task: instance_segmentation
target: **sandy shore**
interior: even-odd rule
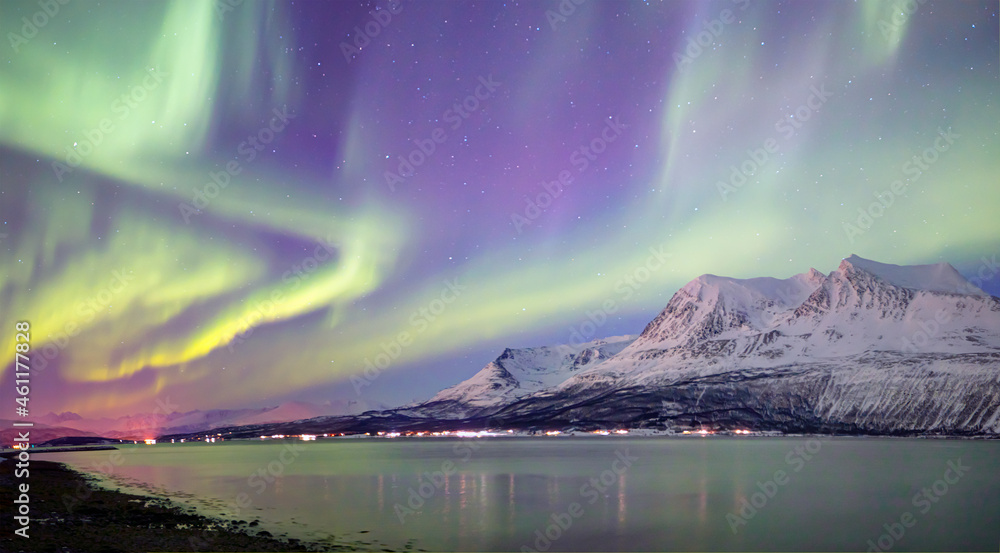
[[[0,500],[5,514],[0,519],[0,552],[47,552],[64,553],[75,552],[206,551],[371,551],[374,544],[366,542],[339,542],[311,543],[276,536],[259,529],[257,521],[228,521],[201,516],[165,500],[101,489],[84,476],[59,463],[31,459],[29,479],[14,479],[14,464],[7,459],[0,463]],[[12,514],[15,498],[15,486],[26,481],[29,485],[30,511],[29,539],[13,534],[17,527]]]

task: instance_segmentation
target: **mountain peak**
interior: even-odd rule
[[[861,271],[875,276],[887,283],[902,288],[935,292],[981,296],[989,296],[987,294],[964,278],[953,266],[945,262],[934,264],[904,266],[873,261],[853,254],[841,261],[838,271],[845,276],[854,271]]]
[[[555,387],[575,374],[595,367],[617,354],[637,338],[633,334],[594,340],[587,342],[525,348],[505,348],[500,356],[471,377],[438,393],[428,401],[415,406],[425,415],[436,413],[448,413],[465,417],[490,412],[533,392]]]

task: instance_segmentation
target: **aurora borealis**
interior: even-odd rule
[[[0,340],[13,368],[14,321],[31,321],[36,374],[31,402],[36,410],[111,416],[150,410],[159,396],[186,410],[272,405],[289,400],[367,399],[392,404],[423,398],[476,372],[503,349],[639,332],[681,285],[701,274],[786,277],[813,267],[828,273],[850,253],[892,264],[949,262],[970,278],[1000,254],[998,23],[996,2],[894,1],[772,2],[426,1],[380,2],[53,2],[0,3],[0,153]],[[365,365],[387,360],[376,379],[364,376]],[[984,290],[1000,295],[1000,275],[982,281]]]

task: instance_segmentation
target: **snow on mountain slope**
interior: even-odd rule
[[[763,279],[743,280],[699,277],[677,292],[662,312],[615,361],[633,356],[640,351],[656,350],[668,356],[672,352],[687,360],[707,354],[724,354],[734,362],[750,359],[757,366],[784,364],[795,358],[833,358],[870,351],[893,351],[966,353],[996,351],[1000,346],[1000,316],[997,299],[980,291],[947,264],[907,267],[881,264],[852,256],[826,277],[814,270],[782,281],[768,282],[770,295],[747,285]],[[910,288],[922,282],[928,289]]]
[[[687,284],[674,295],[660,315],[651,321],[629,349],[633,350],[691,345],[712,337],[751,331],[760,331],[773,325],[781,314],[800,304],[821,285],[825,276],[812,268],[808,273],[800,274],[784,280],[772,278],[735,279],[708,275],[699,277]]]
[[[875,262],[851,255],[827,276],[814,269],[786,279],[767,278],[739,279],[702,275],[681,288],[635,340],[614,341],[593,360],[585,357],[589,343],[576,350],[566,346],[507,351],[472,378],[440,393],[413,414],[442,418],[485,416],[526,424],[589,424],[616,421],[627,424],[672,427],[710,423],[724,427],[747,426],[786,430],[890,434],[927,433],[1000,435],[1000,299],[981,292],[947,263],[906,267]]]
[[[886,282],[899,287],[932,292],[938,292],[984,296],[989,296],[966,279],[948,263],[942,263],[926,265],[903,266],[881,263],[865,259],[852,254],[844,260],[854,267],[874,275]]]
[[[816,420],[892,433],[917,428],[929,431],[1000,433],[1000,299],[984,294],[947,264],[906,267],[883,264],[851,256],[827,276],[813,271],[783,281],[700,277],[680,290],[635,342],[607,362],[571,377],[549,392],[580,397],[611,389],[665,389],[690,381],[721,376],[732,385],[743,386],[807,405]],[[773,405],[734,392],[732,397],[742,396],[740,408],[769,410]],[[736,407],[721,401],[720,412]],[[790,371],[798,375],[794,380],[783,376]]]
[[[421,412],[460,418],[471,416],[484,410],[502,406],[531,393],[557,386],[572,375],[596,366],[617,354],[634,340],[636,336],[619,336],[588,342],[576,346],[562,345],[515,349],[506,348],[501,355],[470,378],[440,392],[419,407]]]

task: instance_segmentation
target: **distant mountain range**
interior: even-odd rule
[[[4,447],[10,447],[17,443],[17,439],[26,431],[29,431],[30,443],[36,445],[42,442],[67,436],[82,437],[96,437],[96,434],[62,426],[55,426],[36,422],[32,428],[18,427],[13,426],[15,422],[24,422],[23,420],[19,421],[0,419],[0,444]]]
[[[902,267],[851,256],[829,275],[813,270],[783,280],[772,278],[735,279],[703,274],[680,289],[637,337],[625,336],[579,344],[507,350],[469,379],[444,390],[426,402],[350,417],[326,417],[280,427],[282,431],[341,432],[435,429],[484,426],[529,429],[649,428],[664,431],[737,429],[880,435],[931,435],[994,436],[1000,434],[1000,299],[981,291],[947,263]]]
[[[114,418],[87,419],[73,412],[50,413],[36,420],[36,428],[40,423],[46,430],[46,439],[65,436],[98,436],[123,439],[143,439],[168,434],[191,434],[226,427],[274,423],[309,419],[322,416],[344,416],[377,409],[385,409],[385,405],[358,400],[341,400],[319,404],[295,401],[272,407],[228,410],[200,410],[185,412],[173,412],[169,414],[145,413]]]
[[[189,422],[183,416],[156,425],[173,433],[207,424],[234,435],[393,431],[474,428],[552,429],[647,428],[666,432],[699,429],[898,435],[1000,436],[1000,300],[975,287],[949,264],[897,266],[851,256],[829,275],[813,269],[786,279],[764,278],[740,279],[702,275],[681,288],[638,336],[621,336],[579,344],[506,350],[470,378],[440,392],[426,402],[350,415],[331,413],[294,422],[268,423],[281,417],[292,418],[285,410],[220,416],[208,424],[206,411]]]

